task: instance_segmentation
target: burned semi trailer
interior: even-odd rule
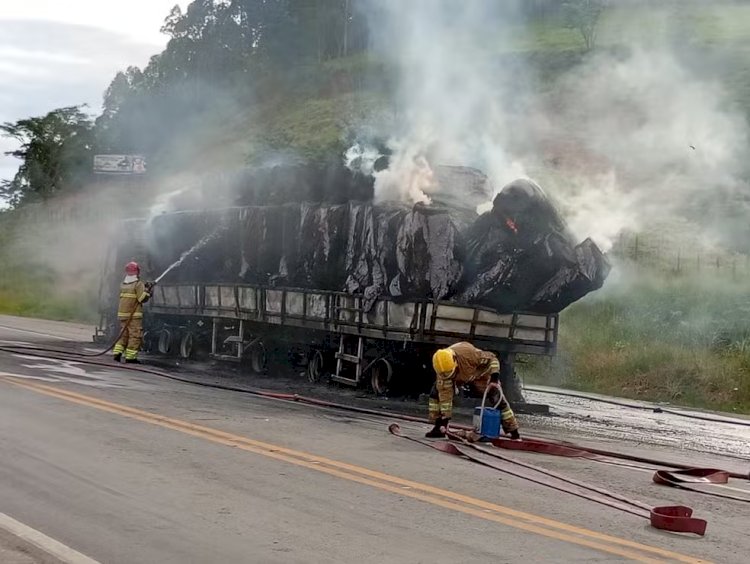
[[[483,214],[434,201],[431,205],[408,206],[367,202],[323,203],[282,203],[172,212],[125,224],[106,266],[102,324],[111,338],[116,332],[114,310],[121,266],[131,259],[141,262],[146,279],[161,279],[147,308],[145,321],[147,345],[155,352],[190,358],[202,351],[212,358],[247,364],[254,372],[265,372],[270,352],[292,348],[302,353],[309,381],[329,380],[353,386],[369,386],[377,393],[413,394],[429,390],[433,377],[430,358],[435,349],[464,339],[498,354],[503,361],[503,382],[513,403],[523,402],[512,368],[515,354],[552,355],[556,350],[559,312],[569,304],[601,286],[610,269],[606,258],[589,239],[577,245],[556,211],[535,183],[523,180],[505,187],[494,200],[491,210]]]

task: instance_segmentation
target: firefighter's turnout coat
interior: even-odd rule
[[[150,298],[150,294],[142,281],[137,278],[131,281],[130,277],[126,277],[120,288],[118,311],[118,317],[121,327],[121,335],[113,350],[115,355],[124,355],[126,360],[136,360],[142,341],[142,332],[143,304]]]
[[[495,354],[478,349],[468,342],[460,342],[447,347],[455,353],[456,367],[452,374],[437,374],[435,384],[430,395],[429,406],[429,412],[430,420],[434,422],[440,418],[448,419],[452,417],[453,400],[456,387],[468,384],[479,394],[484,394],[490,382],[491,374],[500,374],[500,364]],[[505,432],[510,432],[519,428],[514,413],[504,396],[498,406],[501,411],[502,426]]]

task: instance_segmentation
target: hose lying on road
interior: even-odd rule
[[[89,353],[44,347],[28,345],[16,345],[10,348],[27,351],[59,354],[68,355],[74,355],[86,358],[92,358],[101,357],[111,351],[123,336],[133,318],[135,309],[129,316],[117,336],[105,349],[93,353]],[[54,337],[52,334],[48,336]],[[0,350],[4,350],[1,346]]]
[[[473,444],[458,436],[449,434],[451,441],[426,441],[403,434],[397,424],[390,424],[389,433],[452,455],[460,456],[473,462],[541,485],[617,509],[649,520],[653,527],[673,532],[692,533],[703,536],[708,525],[705,520],[692,517],[692,509],[684,506],[670,506],[652,507],[642,502],[634,500],[607,490],[516,459],[492,452]],[[471,450],[484,454],[544,475],[564,483],[572,485],[580,489],[574,490],[555,482],[507,467],[498,465],[473,454]]]
[[[704,415],[684,412],[677,410],[656,406],[640,405],[614,399],[596,397],[591,395],[565,391],[561,390],[550,390],[542,387],[528,386],[524,386],[524,390],[570,398],[583,399],[599,403],[603,403],[616,406],[648,411],[656,413],[664,413],[681,417],[717,423],[722,423],[750,427],[750,421],[713,416],[708,414]]]
[[[26,355],[41,358],[74,361],[110,369],[121,369],[148,374],[179,382],[211,388],[248,394],[269,399],[300,403],[322,407],[422,424],[431,424],[427,419],[384,410],[369,409],[296,394],[276,392],[216,383],[198,381],[157,370],[144,365],[128,364],[122,365],[85,356],[73,351],[54,350],[54,354],[49,354],[48,350],[40,347],[22,347],[1,345],[0,351],[15,354]],[[571,443],[528,437],[538,444],[548,444],[602,456],[663,467],[687,470],[693,469],[693,466],[680,463],[587,447]],[[750,478],[749,474],[727,471],[729,477],[746,480]],[[471,431],[474,427],[458,424],[452,424],[451,428]],[[504,441],[504,443],[513,443],[513,441]]]
[[[614,399],[603,398],[572,392],[549,389],[531,386],[524,386],[524,389],[533,392],[588,400],[599,403],[603,403],[615,406],[667,414],[681,417],[710,422],[750,427],[750,421],[690,413],[656,406],[647,406],[634,404]],[[19,345],[12,347],[0,347],[2,351],[18,353],[22,351],[45,353],[80,356],[86,358],[95,358],[103,356],[113,349],[115,345],[123,335],[132,318],[132,312],[128,323],[123,327],[117,337],[104,349],[95,353],[78,352],[23,345]],[[194,381],[182,380],[192,383]],[[158,375],[165,376],[163,373]],[[340,406],[344,408],[348,406]]]
[[[721,470],[690,467],[679,470],[666,470],[662,468],[664,464],[656,464],[655,473],[652,478],[655,483],[737,501],[750,503],[750,490],[747,497],[737,496],[693,488],[690,484],[707,484],[718,485],[727,484],[730,476],[729,472]],[[498,438],[487,441],[494,447],[504,449],[538,453],[564,457],[576,457],[609,464],[627,465],[621,464],[606,451],[599,451],[603,454],[597,454],[561,443],[542,442],[536,439],[525,439],[521,441],[512,441],[505,438]],[[469,442],[468,445],[479,450],[502,460],[507,459],[495,451],[489,452]],[[449,438],[466,442],[465,438],[456,433],[449,433]],[[553,472],[534,466],[534,469],[552,476]],[[743,479],[749,476],[738,476]],[[518,461],[519,466],[525,464]]]

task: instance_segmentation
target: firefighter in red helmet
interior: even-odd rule
[[[129,262],[125,267],[125,276],[121,285],[119,296],[118,317],[120,324],[120,336],[113,350],[115,362],[119,362],[124,355],[126,363],[139,363],[137,356],[142,342],[143,326],[143,305],[151,296],[150,292],[153,285],[149,283],[145,283],[140,280],[140,266],[135,262]]]

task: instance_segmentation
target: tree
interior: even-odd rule
[[[593,49],[596,43],[597,30],[600,19],[605,7],[605,0],[566,0],[563,4],[564,17],[567,26],[572,29],[577,29],[582,35],[585,45],[586,50],[589,51]]]
[[[5,180],[0,183],[0,196],[9,202],[14,207],[30,201],[48,198],[61,191],[72,189],[84,181],[91,167],[91,160],[93,156],[93,124],[91,118],[78,105],[55,110],[43,116],[23,119],[13,123],[6,122],[0,126],[0,135],[16,140],[21,147],[5,153],[22,161],[18,171],[12,180]]]

